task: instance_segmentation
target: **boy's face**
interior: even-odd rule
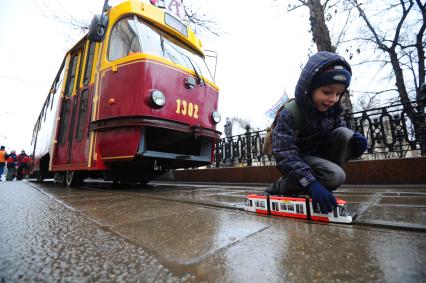
[[[330,108],[337,102],[338,102],[340,97],[345,89],[345,86],[340,84],[329,84],[331,85],[326,85],[318,88],[313,91],[312,95],[312,99],[313,103],[317,109],[321,112],[325,112],[326,111]]]

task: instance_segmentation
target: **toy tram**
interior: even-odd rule
[[[297,218],[318,221],[327,222],[348,223],[352,223],[352,217],[346,209],[344,200],[336,199],[338,206],[333,208],[332,212],[325,214],[321,213],[319,209],[313,207],[311,198],[299,198],[279,196],[261,196],[253,194],[245,197],[245,203],[244,208],[246,211],[255,212],[261,214]]]
[[[157,175],[169,169],[196,167],[211,164],[213,157],[214,145],[221,135],[215,128],[220,121],[220,115],[217,109],[219,91],[205,61],[205,54],[200,41],[189,27],[160,7],[155,6],[157,2],[125,1],[113,7],[109,6],[106,0],[102,14],[94,16],[88,33],[67,52],[46,99],[34,128],[32,141],[34,160],[30,172],[41,181],[49,176],[69,186],[78,184],[86,177],[99,177],[116,182],[132,182],[145,183]]]

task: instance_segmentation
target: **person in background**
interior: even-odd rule
[[[303,115],[303,127],[296,130],[295,117],[290,110],[284,108],[277,116],[277,122],[272,135],[272,151],[276,160],[277,168],[284,175],[265,190],[264,195],[292,195],[307,194],[311,196],[314,208],[319,208],[322,213],[329,213],[337,203],[332,191],[339,187],[345,180],[346,176],[341,166],[351,158],[358,158],[367,149],[367,141],[364,136],[347,128],[341,116],[342,110],[340,99],[349,86],[352,74],[350,66],[343,57],[333,53],[322,51],[310,57],[301,74],[295,90],[295,101]]]
[[[0,149],[0,181],[2,181],[2,176],[4,172],[5,163],[6,165],[7,154],[5,150],[5,146],[1,146]]]
[[[7,170],[6,181],[13,181],[16,175],[17,158],[16,151],[17,150],[11,150],[11,153],[7,155]]]
[[[24,176],[24,174],[22,173],[26,172],[26,171],[28,167],[29,158],[27,154],[26,155],[25,150],[22,150],[20,154],[17,157],[17,180],[22,180]]]

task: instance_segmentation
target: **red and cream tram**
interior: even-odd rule
[[[147,182],[155,175],[167,169],[199,166],[209,164],[212,160],[215,140],[221,135],[215,128],[221,117],[218,111],[218,89],[205,62],[205,56],[200,41],[189,27],[162,9],[150,4],[137,1],[126,1],[114,7],[104,6],[103,15],[94,17],[89,32],[67,52],[50,90],[34,128],[33,136],[34,162],[31,171],[41,179],[54,175],[55,179],[71,186],[90,176],[102,177],[118,182]]]
[[[261,214],[289,217],[318,221],[327,222],[348,223],[352,223],[352,217],[345,208],[346,201],[340,199],[336,199],[338,206],[334,208],[332,212],[325,214],[321,213],[319,209],[313,207],[311,198],[299,198],[279,196],[262,196],[253,194],[245,197],[245,201],[244,210],[254,212]]]

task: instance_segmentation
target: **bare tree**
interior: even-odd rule
[[[288,11],[293,11],[302,7],[307,7],[309,10],[309,18],[313,42],[315,43],[318,51],[324,51],[335,52],[345,36],[346,28],[349,22],[350,16],[350,9],[347,8],[347,5],[342,4],[340,0],[330,1],[331,0],[326,0],[321,3],[321,0],[294,0],[293,4],[288,4]],[[341,29],[338,33],[334,43],[332,41],[329,29],[326,22],[331,20],[339,11],[343,11],[347,12],[347,16]],[[342,105],[346,111],[352,111],[352,104],[350,100],[349,92],[345,92],[342,98]],[[347,48],[345,52],[350,52]],[[352,58],[352,54],[348,55]]]
[[[365,42],[365,44],[372,44],[379,50],[383,52],[386,58],[383,62],[390,64],[392,68],[396,86],[399,94],[400,100],[405,103],[411,102],[408,90],[410,83],[403,77],[410,72],[412,77],[411,81],[416,93],[415,98],[420,100],[420,86],[425,80],[425,45],[424,34],[426,27],[426,4],[422,4],[420,0],[400,0],[398,4],[388,4],[382,3],[383,10],[378,12],[374,15],[368,14],[367,8],[356,0],[349,0],[353,7],[357,9],[368,31],[363,33],[358,39]],[[386,15],[395,17],[395,25],[393,28],[383,29],[383,19]],[[411,14],[419,13],[419,18]],[[393,35],[389,30],[394,30]],[[412,110],[409,111],[412,115]]]
[[[211,15],[206,12],[201,10],[198,8],[193,8],[191,1],[182,1],[184,5],[185,13],[184,21],[186,21],[197,34],[198,29],[199,30],[207,32],[216,36],[218,36],[222,33],[218,27],[218,23],[213,19]]]
[[[426,4],[419,0],[403,0],[388,2],[382,2],[380,6],[382,9],[373,13],[368,10],[374,4],[370,3],[361,3],[357,0],[348,0],[351,4],[358,12],[365,25],[366,30],[361,35],[359,39],[367,45],[371,44],[378,50],[382,52],[385,64],[390,64],[392,69],[396,88],[405,111],[412,122],[416,138],[421,147],[422,155],[426,155],[426,142],[425,109],[423,106],[414,108],[410,102],[412,98],[419,100],[423,99],[420,87],[425,81],[425,49],[426,43],[424,35],[426,28]],[[388,19],[393,20],[384,22],[386,15]]]

